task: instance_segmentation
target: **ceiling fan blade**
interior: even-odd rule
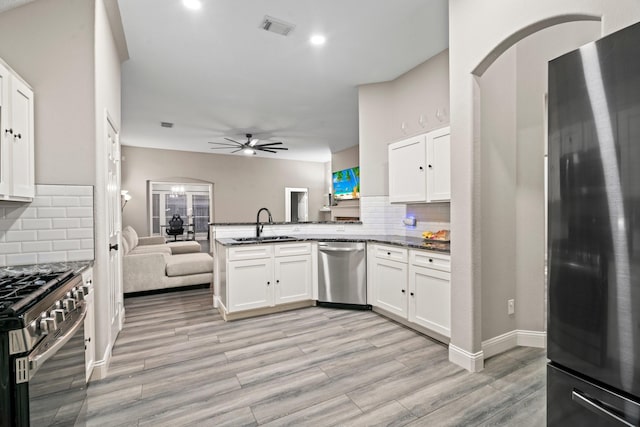
[[[237,145],[229,143],[219,142],[210,142],[208,143],[222,146],[233,147],[237,147]]]
[[[244,150],[244,148],[240,148],[231,152],[232,154],[235,153],[239,152],[240,151]]]
[[[229,138],[225,137],[224,139],[225,139],[241,146],[244,146],[245,144],[239,142]]]
[[[252,147],[254,147],[259,141],[259,139],[255,138],[248,141],[248,145]]]
[[[284,147],[267,147],[262,149],[278,150],[288,150],[288,148]]]
[[[280,142],[273,142],[271,143],[266,143],[258,145],[259,146],[268,146],[277,145],[281,145],[284,143]]]
[[[210,147],[210,149],[215,150],[226,150],[235,148],[237,147],[233,147],[229,146],[231,147]]]
[[[258,148],[258,150],[266,152],[275,153],[277,152],[275,151],[273,151],[269,149],[260,148],[259,150]]]

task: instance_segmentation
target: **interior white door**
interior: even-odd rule
[[[107,160],[107,218],[109,237],[109,258],[108,273],[109,295],[109,309],[111,336],[115,337],[122,327],[123,320],[123,300],[121,260],[121,253],[118,249],[121,245],[120,241],[121,225],[120,178],[120,145],[118,132],[107,114],[106,123],[106,134],[108,155]]]

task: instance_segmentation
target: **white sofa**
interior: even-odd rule
[[[200,245],[196,242],[175,242],[165,243],[164,237],[138,237],[136,232],[130,227],[124,227],[122,235],[123,257],[123,288],[125,294],[139,292],[202,284],[211,284],[213,275],[213,259],[208,253],[199,253]]]

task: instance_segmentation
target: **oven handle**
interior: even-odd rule
[[[87,308],[86,304],[83,304],[82,312],[71,328],[63,335],[58,338],[48,349],[41,353],[30,354],[28,358],[29,362],[29,379],[30,381],[33,377],[46,361],[50,358],[63,346],[68,342],[83,325],[86,314]]]

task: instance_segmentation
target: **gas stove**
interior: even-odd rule
[[[91,291],[91,282],[83,283],[82,276],[71,269],[60,270],[37,268],[0,269],[0,427],[9,426],[47,425],[55,424],[51,414],[44,408],[50,408],[47,403],[58,402],[60,408],[65,407],[62,398],[78,401],[77,396],[66,389],[42,394],[43,385],[51,384],[51,378],[60,378],[70,372],[69,382],[64,384],[77,383],[77,390],[84,390],[85,371],[83,326],[87,307],[85,299]],[[58,358],[67,358],[74,354],[72,369],[59,370]],[[58,424],[65,424],[67,420],[63,418]]]

